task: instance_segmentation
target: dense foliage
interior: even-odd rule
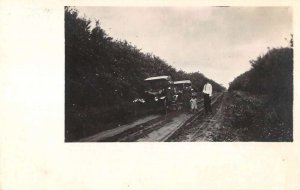
[[[144,87],[143,80],[148,77],[164,75],[169,75],[175,80],[183,80],[190,79],[196,91],[201,91],[204,84],[205,76],[199,72],[191,73],[187,73],[183,71],[178,71],[160,58],[152,54],[140,52],[142,51],[125,41],[115,40],[107,35],[101,27],[98,20],[95,27],[91,29],[91,20],[78,16],[78,11],[69,7],[65,7],[65,111],[66,119],[65,123],[66,141],[72,141],[77,139],[108,128],[108,123],[121,121],[133,115],[133,105],[132,100],[141,96]],[[221,91],[225,89],[215,82],[210,80],[215,91]]]
[[[250,70],[239,76],[230,84],[229,90],[242,90],[255,93],[266,94],[271,94],[277,98],[281,98],[278,96],[283,96],[288,97],[292,96],[293,82],[293,48],[280,48],[278,49],[273,49],[271,50],[263,56],[260,56],[255,60],[250,61],[252,67]]]
[[[269,98],[267,102],[264,106],[264,109],[268,111],[255,116],[256,120],[267,115],[272,115],[272,118],[268,119],[273,122],[273,126],[268,129],[271,134],[275,129],[278,131],[292,131],[293,120],[293,48],[293,38],[290,41],[290,47],[282,48],[274,48],[270,50],[264,55],[259,57],[255,60],[250,61],[252,67],[250,70],[239,76],[230,84],[229,91],[239,90],[259,95],[264,95]],[[284,135],[283,139],[292,139],[292,132],[288,135]],[[265,125],[268,125],[268,121],[265,119]],[[282,138],[278,135],[278,137]]]

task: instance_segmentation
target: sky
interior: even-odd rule
[[[292,8],[288,7],[75,7],[79,12],[81,16],[85,16],[93,21],[99,20],[101,29],[102,27],[110,37],[120,40],[125,40],[138,48],[143,52],[148,53],[152,53],[159,57],[178,70],[182,70],[188,72],[196,72],[198,71],[207,77],[227,87],[232,80],[239,75],[250,69],[250,60],[255,60],[258,56],[266,53],[268,48],[285,47],[289,45],[290,36],[293,32]]]

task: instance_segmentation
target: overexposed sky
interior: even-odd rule
[[[286,47],[290,38],[290,34],[293,33],[292,24],[292,8],[286,7],[75,7],[80,13],[93,21],[100,20],[100,25],[111,38],[122,40],[126,40],[144,52],[152,53],[158,56],[177,69],[181,69],[187,72],[194,72],[198,71],[202,73],[206,76],[227,87],[229,83],[236,77],[250,68],[249,60],[254,59],[258,56],[266,53],[268,47]]]

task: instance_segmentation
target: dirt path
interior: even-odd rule
[[[279,139],[278,141],[282,141],[286,139],[290,141],[292,133],[285,128],[282,122],[274,126],[274,122],[270,124],[270,117],[274,121],[278,120],[274,111],[268,107],[264,107],[266,100],[264,96],[253,95],[241,92],[226,92],[217,94],[213,98],[212,115],[204,115],[203,102],[200,102],[200,112],[193,114],[182,111],[172,111],[165,115],[153,115],[145,117],[127,125],[120,126],[114,129],[102,132],[87,138],[80,140],[83,142],[160,142],[164,141],[173,142],[213,142],[252,141],[257,141]],[[269,125],[265,124],[269,120]]]
[[[188,120],[193,114],[183,113],[173,118],[171,121],[167,123],[162,127],[157,130],[155,130],[152,132],[147,134],[143,137],[138,139],[137,141],[140,142],[156,142],[165,141],[173,131],[177,129],[180,125],[181,124]]]
[[[126,125],[123,125],[119,127],[109,130],[101,132],[95,135],[85,138],[81,139],[80,142],[95,142],[103,140],[117,135],[120,134],[125,131],[137,126],[155,119],[161,116],[159,115],[150,115],[137,120],[137,121],[134,122]]]
[[[211,141],[223,141],[217,138],[220,136],[223,136],[227,134],[220,134],[223,133],[226,126],[224,126],[223,117],[224,111],[225,98],[226,94],[212,106],[213,110],[213,114],[211,115],[205,115],[204,112],[200,114],[196,121],[182,129],[178,135],[169,141],[176,142],[190,142]],[[234,134],[233,135],[232,140],[226,139],[228,141],[237,140],[238,136]]]
[[[170,139],[173,139],[173,136],[177,137],[177,132],[181,130],[181,128],[186,128],[186,126],[194,125],[194,123],[198,123],[197,119],[203,110],[203,101],[200,104],[200,113],[193,114],[191,113],[180,111],[175,111],[171,112],[166,115],[153,115],[142,118],[132,123],[126,125],[120,126],[114,129],[102,132],[97,134],[80,140],[82,142],[153,142],[170,141]],[[177,142],[180,141],[194,141],[194,139],[201,139],[204,141],[208,141],[207,138],[201,138],[197,136],[202,133],[207,135],[210,131],[204,132],[200,129],[206,129],[210,125],[217,125],[217,123],[213,124],[212,121],[217,120],[221,117],[221,113],[218,112],[214,117],[209,119],[209,124],[203,123],[198,127],[190,131],[188,130],[188,134],[186,137],[182,138],[180,133],[180,138],[175,138]],[[222,94],[218,93],[213,96],[213,110],[218,105],[222,98]]]
[[[203,119],[198,125],[198,129],[194,134],[188,136],[188,140],[191,141],[213,141],[213,135],[219,131],[217,130],[221,127],[222,123],[222,118],[223,98],[220,104],[216,109],[216,113],[212,116],[208,116],[208,117]],[[196,125],[197,127],[197,124],[195,124]]]

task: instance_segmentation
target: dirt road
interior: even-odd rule
[[[178,135],[168,141],[177,142],[188,142],[211,141],[238,141],[238,135],[232,131],[229,137],[228,134],[221,134],[224,133],[225,128],[223,115],[224,111],[224,106],[225,102],[224,100],[227,95],[226,92],[213,106],[213,114],[209,114],[207,115],[202,111],[196,121],[188,125],[181,129],[178,133]],[[219,139],[220,136],[224,137],[225,136],[227,137],[223,140]]]
[[[126,125],[120,126],[114,129],[102,132],[86,138],[79,140],[82,142],[149,142],[176,141],[191,141],[197,137],[193,135],[196,131],[197,133],[206,126],[214,125],[214,123],[203,123],[199,125],[200,127],[195,127],[195,130],[189,131],[189,126],[194,126],[194,123],[198,123],[198,120],[202,117],[201,115],[203,112],[203,101],[200,101],[200,107],[199,112],[195,114],[182,111],[176,111],[170,112],[165,115],[151,115],[140,119],[132,123]],[[213,96],[212,100],[213,108],[214,110],[219,107],[223,94],[218,93]],[[221,113],[218,112],[210,121],[217,120],[221,117]],[[185,132],[189,134],[185,137],[184,137]],[[206,141],[207,137],[202,140]]]
[[[207,115],[204,113],[203,102],[200,102],[200,108],[198,113],[194,114],[182,111],[171,111],[166,114],[156,115],[150,115],[123,126],[119,126],[114,129],[102,132],[80,140],[82,142],[171,142],[176,142],[223,141],[227,142],[236,141],[291,141],[292,137],[292,128],[287,126],[276,114],[273,107],[267,106],[268,99],[263,95],[258,96],[243,92],[238,91],[236,92],[225,92],[214,95],[212,99],[212,106],[213,114]]]

